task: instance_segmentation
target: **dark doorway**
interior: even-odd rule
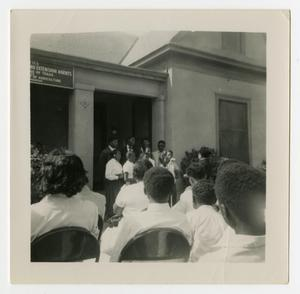
[[[72,90],[61,88],[41,85],[31,84],[30,94],[31,139],[31,143],[41,145],[48,151],[54,148],[61,147],[68,148],[68,126],[69,98]]]
[[[99,190],[103,189],[103,187],[99,187],[99,174],[97,165],[100,153],[107,145],[107,141],[113,130],[117,130],[119,142],[119,149],[124,150],[127,138],[132,135],[136,137],[137,145],[139,146],[143,138],[148,138],[151,142],[152,134],[151,135],[152,127],[152,104],[151,99],[142,97],[102,92],[96,91],[94,97],[94,182],[94,189]]]
[[[225,157],[232,158],[243,161],[249,164],[249,144],[248,121],[248,106],[247,102],[231,100],[232,99],[219,99],[218,111],[219,113],[219,145],[220,155]]]

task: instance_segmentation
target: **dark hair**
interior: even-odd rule
[[[204,204],[208,205],[212,205],[216,203],[216,197],[213,184],[209,181],[205,179],[201,179],[203,180],[199,180],[192,188],[193,196],[193,201],[195,202]]]
[[[199,152],[201,155],[201,157],[206,158],[208,158],[211,154],[212,156],[212,150],[209,148],[204,146],[200,148]]]
[[[163,140],[159,140],[157,144],[158,145],[162,143],[165,145],[166,145],[166,142]]]
[[[174,184],[174,179],[172,174],[166,169],[162,167],[152,167],[145,173],[144,178],[145,193],[148,195],[154,200],[158,203],[165,203],[169,200],[168,199],[172,192],[175,182]]]
[[[88,180],[83,164],[81,160],[78,156],[74,154],[69,151],[62,149],[53,149],[46,157],[41,170],[41,191],[43,195],[50,194],[55,194],[60,193],[64,194],[68,197],[71,197],[76,194],[82,190],[83,186],[87,184]]]
[[[153,167],[153,164],[151,163],[149,159],[142,159],[142,160],[144,163],[147,169],[147,170]]]
[[[265,206],[266,180],[265,173],[244,163],[236,162],[232,163],[228,163],[221,168],[218,173],[215,184],[215,190],[217,198],[225,207],[234,212],[235,215],[243,222],[251,224],[253,216],[249,213],[250,202],[254,200],[254,197],[259,197],[261,198],[256,200],[262,200]]]
[[[118,137],[116,136],[111,135],[108,139],[108,144],[112,143],[113,141],[118,140]]]
[[[206,173],[206,167],[205,163],[200,161],[201,162],[193,162],[187,167],[186,171],[186,175],[190,177],[192,177],[197,180],[199,180],[205,177]]]
[[[218,173],[225,167],[230,164],[235,163],[241,163],[241,162],[235,159],[234,159],[225,158],[221,160],[217,168],[217,173]]]
[[[142,180],[146,171],[152,167],[152,164],[147,160],[140,159],[142,160],[138,160],[134,165],[133,170],[133,174],[134,178],[138,180]],[[150,163],[150,167],[148,163],[148,161]]]
[[[133,137],[136,141],[136,137],[133,135],[129,136],[128,136],[126,141],[128,144]]]
[[[174,154],[172,150],[167,150],[167,153],[171,153],[173,157]]]
[[[110,152],[111,158],[112,158],[118,153],[122,154],[120,153],[122,152],[118,149],[115,149]]]
[[[134,151],[128,151],[126,154],[126,158],[128,159],[130,155],[135,155]]]

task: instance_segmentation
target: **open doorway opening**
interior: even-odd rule
[[[152,133],[152,102],[149,98],[126,95],[96,91],[94,97],[94,177],[94,189],[101,190],[101,180],[99,184],[99,174],[97,165],[100,153],[107,145],[108,138],[114,129],[116,130],[119,141],[119,147],[122,151],[125,147],[126,141],[130,136],[135,136],[137,146],[139,146],[144,138],[148,138],[151,143]]]

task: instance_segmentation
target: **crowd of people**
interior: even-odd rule
[[[172,151],[166,149],[166,143],[162,140],[158,142],[156,151],[151,152],[150,141],[145,139],[139,149],[135,145],[135,137],[129,138],[123,151],[118,148],[118,140],[114,137],[109,140],[108,145],[100,154],[99,167],[102,176],[99,180],[103,186],[104,195],[92,191],[88,185],[88,179],[81,159],[76,155],[64,149],[55,149],[46,156],[41,167],[40,188],[41,200],[31,205],[31,241],[47,232],[60,227],[77,226],[85,228],[99,240],[101,262],[117,262],[122,250],[129,241],[138,234],[152,228],[168,228],[175,229],[183,235],[191,246],[189,262],[198,262],[217,261],[222,262],[263,262],[265,258],[265,217],[266,195],[266,176],[264,171],[239,161],[230,159],[222,162],[218,167],[215,178],[210,176],[210,169],[203,151],[199,153],[199,161],[189,163],[184,175],[188,186],[177,198],[176,182],[181,172]],[[99,217],[105,221],[104,230],[99,232],[98,223]]]

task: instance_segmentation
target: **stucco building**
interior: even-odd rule
[[[117,128],[122,141],[132,134],[139,138],[147,137],[151,139],[154,149],[158,140],[165,139],[169,149],[173,150],[178,161],[183,157],[184,151],[204,145],[215,148],[219,154],[244,160],[255,166],[260,164],[266,157],[266,34],[254,33],[208,32],[154,32],[130,34],[115,33],[57,34],[33,35],[31,39],[31,136],[32,142],[39,142],[52,147],[65,146],[77,153],[83,160],[91,182],[93,178],[93,170],[100,151],[106,144],[107,137],[112,128]]]

